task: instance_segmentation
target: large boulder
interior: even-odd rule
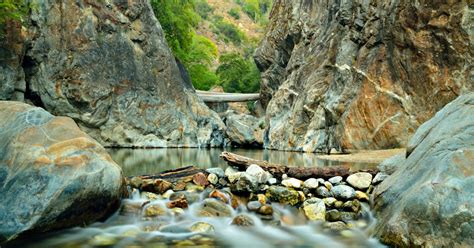
[[[436,116],[421,126],[410,141],[407,150],[407,159],[401,160],[396,167],[396,171],[378,186],[375,191],[375,208],[378,220],[375,234],[385,243],[392,246],[409,247],[423,246],[428,247],[474,247],[474,92],[459,97],[436,114]]]
[[[416,128],[431,117],[446,104],[462,93],[474,90],[472,68],[474,49],[474,30],[472,26],[474,7],[467,1],[443,1],[333,0],[327,1],[305,0],[275,0],[266,35],[256,52],[255,59],[262,74],[261,90],[262,102],[266,108],[267,128],[266,147],[272,149],[327,152],[333,148],[340,151],[355,149],[375,149],[404,147]]]
[[[243,114],[236,114],[229,110],[229,113],[223,118],[227,128],[226,131],[226,136],[230,141],[232,145],[241,146],[252,147],[262,147],[263,143],[264,123],[263,119],[259,119],[251,115]]]
[[[165,40],[164,34],[148,0],[126,1],[119,0],[103,1],[59,1],[42,1],[34,0],[31,14],[27,17],[29,24],[27,29],[14,26],[7,29],[7,39],[0,41],[0,79],[4,80],[0,86],[0,99],[15,99],[28,101],[43,107],[53,114],[72,117],[81,128],[102,144],[108,146],[131,147],[220,146],[223,142],[224,126],[218,115],[209,109],[196,94],[182,65],[177,63]]]
[[[101,145],[79,129],[72,119],[65,117],[55,117],[42,109],[22,103],[0,101],[0,241],[9,240],[21,235],[86,224],[106,217],[119,206],[124,186],[121,169],[112,160]]]

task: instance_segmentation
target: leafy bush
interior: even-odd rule
[[[228,13],[231,16],[235,19],[237,20],[240,19],[240,12],[238,8],[233,8],[229,10]]]
[[[258,92],[260,85],[260,73],[257,68],[253,60],[244,58],[243,56],[237,53],[231,53],[229,54],[225,54],[220,57],[220,66],[217,68],[216,73],[220,78],[219,84],[223,86],[224,90],[227,92],[240,92],[247,93]]]
[[[243,32],[239,30],[240,29],[231,23],[227,22],[221,17],[216,17],[213,23],[215,28],[214,32],[225,39],[223,40],[227,42],[229,41],[235,44],[235,45],[239,45],[245,40],[245,36]]]
[[[22,21],[22,17],[28,12],[29,8],[29,4],[26,3],[25,0],[1,0],[0,3],[0,25],[2,25],[8,20],[13,20]]]

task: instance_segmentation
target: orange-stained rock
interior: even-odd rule
[[[376,149],[405,147],[409,138],[420,124],[432,117],[439,109],[459,95],[474,90],[472,67],[474,45],[472,23],[472,8],[467,1],[424,1],[420,3],[413,1],[332,1],[278,0],[274,3],[266,35],[255,53],[256,64],[262,72],[261,89],[261,101],[266,108],[266,134],[264,147],[278,149],[317,152],[341,151],[357,149]]]
[[[193,183],[199,186],[205,186],[209,185],[209,181],[207,180],[207,176],[203,173],[200,172],[200,173],[195,174],[193,177]]]
[[[121,170],[113,161],[102,146],[79,129],[71,118],[55,117],[42,109],[22,103],[0,101],[0,198],[0,241],[13,239],[24,232],[34,233],[87,224],[103,218],[114,212],[118,208],[124,187],[124,181]]]

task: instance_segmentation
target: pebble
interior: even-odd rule
[[[329,190],[330,190],[334,187],[333,186],[330,182],[327,181],[323,183],[325,187]]]
[[[294,189],[281,186],[270,186],[265,195],[269,200],[273,202],[277,202],[285,204],[294,205],[298,204],[300,202],[300,198],[299,193],[295,190]]]
[[[223,169],[219,167],[212,167],[214,168],[209,168],[205,170],[208,172],[208,173],[217,175],[219,178],[223,178],[225,175],[225,173]]]
[[[159,195],[151,192],[141,192],[140,195],[143,198],[145,198],[152,201],[155,200],[163,198]]]
[[[346,200],[353,199],[355,196],[355,191],[352,187],[345,185],[337,185],[332,188],[331,192],[334,196],[334,197],[338,199],[342,199]]]
[[[200,172],[196,174],[195,174],[192,179],[195,184],[201,186],[205,186],[209,185],[209,180],[208,182],[207,177],[204,173]]]
[[[158,204],[150,204],[145,207],[143,215],[146,217],[153,217],[162,216],[166,215],[167,211],[166,210],[162,205]]]
[[[333,177],[328,180],[331,184],[336,185],[340,184],[342,182],[343,178],[340,176],[336,176],[334,177]]]
[[[214,198],[219,200],[225,203],[229,203],[230,196],[229,196],[225,193],[221,191],[217,190],[213,190],[209,195],[209,198]]]
[[[256,178],[252,176],[245,172],[241,173],[239,177],[234,184],[232,184],[230,188],[233,193],[244,193],[253,192],[257,191],[258,187],[258,184]]]
[[[259,210],[262,205],[260,202],[256,201],[251,201],[247,203],[247,209],[250,211],[255,211]]]
[[[359,172],[349,176],[346,180],[349,184],[358,189],[367,189],[371,184],[372,180],[372,176],[370,173],[364,172]]]
[[[217,175],[213,173],[210,173],[207,178],[207,179],[209,182],[210,183],[214,185],[216,185],[218,183],[219,179]]]
[[[221,201],[214,199],[210,198],[206,198],[202,202],[198,207],[197,211],[197,215],[203,217],[230,217],[232,213],[232,210],[230,206]]]
[[[333,231],[340,231],[338,232],[348,229],[348,227],[344,222],[340,221],[336,221],[334,222],[325,222],[323,226]]]
[[[265,195],[263,194],[258,194],[257,196],[257,200],[263,205],[265,205],[267,203],[267,199]]]
[[[310,220],[314,221],[319,220],[323,220],[323,222],[326,218],[326,208],[323,200],[322,200],[318,198],[310,198],[303,203],[303,210],[305,214],[306,217]]]
[[[317,179],[313,178],[310,178],[305,181],[304,181],[303,185],[305,188],[312,189],[316,189],[319,185],[319,183]]]
[[[287,178],[282,181],[281,184],[287,187],[295,188],[300,189],[303,183],[301,180],[294,178]]]
[[[166,204],[167,208],[181,208],[183,209],[188,208],[188,203],[185,197],[182,197],[175,200],[171,201]]]
[[[352,200],[354,201],[348,201],[343,204],[343,206],[342,206],[344,210],[353,212],[358,213],[360,211],[361,207],[361,206],[360,202],[356,199]]]
[[[171,189],[167,190],[164,194],[163,192],[162,196],[164,199],[168,199],[173,193],[176,193]]]
[[[337,201],[334,203],[334,207],[339,209],[340,207],[341,209],[344,203],[343,201]]]
[[[333,207],[335,202],[338,200],[333,197],[327,197],[329,198],[324,198],[323,200],[326,206],[326,207],[330,208],[328,207]]]
[[[254,177],[255,177],[257,183],[261,184],[262,183],[266,183],[268,179],[272,178],[271,174],[270,174],[264,170],[259,166],[255,164],[251,164],[246,170],[246,173],[251,176]]]
[[[269,178],[267,181],[268,184],[273,185],[277,183],[277,179],[275,178]]]
[[[272,215],[273,213],[273,207],[270,205],[265,205],[261,207],[260,207],[257,212],[260,214],[265,215]]]
[[[329,221],[333,222],[336,221],[340,221],[341,219],[341,213],[337,210],[333,209],[326,212],[326,220]]]

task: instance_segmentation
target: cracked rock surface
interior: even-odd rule
[[[446,104],[458,96],[474,89],[474,77],[472,67],[474,32],[472,21],[474,17],[474,8],[465,1],[438,2],[428,1],[361,1],[275,0],[267,33],[255,54],[255,59],[262,74],[262,103],[267,107],[265,146],[272,149],[325,152],[358,149],[375,149],[403,147],[419,125],[427,120]]]

